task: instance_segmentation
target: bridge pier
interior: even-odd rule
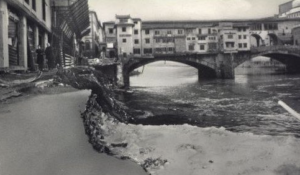
[[[224,79],[233,79],[235,78],[233,62],[234,62],[234,55],[232,54],[218,54],[216,58],[216,65],[217,67],[216,72],[217,78]]]

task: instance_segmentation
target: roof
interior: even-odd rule
[[[133,21],[143,21],[139,18],[132,18]]]
[[[224,23],[228,22],[229,23],[233,23],[234,28],[235,27],[244,27],[248,26],[253,23],[259,23],[266,22],[264,23],[272,22],[276,22],[295,21],[299,21],[299,19],[285,18],[267,17],[269,18],[251,19],[238,19],[218,20],[196,20],[176,21],[143,21],[142,29],[186,29],[190,28],[207,27],[212,27],[219,26],[219,23]]]
[[[126,19],[131,18],[130,15],[116,15],[116,18],[119,19]]]

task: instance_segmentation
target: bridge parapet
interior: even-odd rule
[[[275,46],[266,46],[256,47],[252,47],[251,50],[252,54],[258,54],[271,52],[274,53],[281,53],[288,54],[299,55],[300,57],[300,48],[299,46],[283,45],[279,45]]]

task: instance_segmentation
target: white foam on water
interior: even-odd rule
[[[297,172],[298,168],[293,165],[300,165],[300,140],[290,136],[258,136],[251,133],[235,133],[227,131],[223,128],[199,128],[188,125],[176,126],[148,126],[107,123],[114,131],[107,131],[105,141],[109,143],[128,143],[127,148],[112,148],[113,152],[121,156],[128,156],[140,164],[144,164],[145,160],[158,160],[146,168],[152,175],[180,175],[184,174],[195,175],[225,175],[223,174],[234,175],[242,174],[245,175],[281,175],[282,173],[293,171]],[[165,164],[163,160],[168,161]]]

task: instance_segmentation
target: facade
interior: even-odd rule
[[[109,22],[104,22],[103,24],[105,39],[105,41],[107,45],[106,50],[107,48],[107,57],[112,58],[116,56],[117,54],[117,32],[115,26],[115,22],[113,21]]]
[[[279,8],[279,17],[282,18],[300,18],[300,0],[292,0],[294,1],[290,1],[280,5]]]
[[[82,37],[81,32],[85,30],[89,25],[89,21],[87,0],[0,0],[0,70],[36,70],[36,49],[40,46],[42,50],[46,48],[48,43],[51,44],[53,56],[60,65],[74,64],[75,60],[75,57],[79,55],[78,39]]]
[[[250,26],[246,23],[236,21],[232,22],[206,21],[151,21],[143,22],[139,19],[133,20],[129,15],[125,16],[116,15],[116,23],[109,22],[105,23],[106,41],[115,41],[118,49],[118,55],[125,56],[131,55],[136,56],[145,56],[164,55],[188,53],[201,54],[205,54],[216,53],[221,50],[224,52],[250,51],[251,44],[250,43]]]
[[[82,47],[82,53],[83,57],[90,58],[88,59],[98,58],[100,57],[100,53],[104,51],[106,49],[106,45],[104,39],[104,31],[102,26],[100,22],[96,13],[97,12],[91,11],[89,12],[90,26],[82,33],[88,33],[81,39]]]
[[[45,48],[47,43],[51,40],[50,36],[52,23],[51,18],[51,0],[0,0],[0,10],[1,14],[0,19],[0,69],[23,70],[35,70],[35,51],[39,45],[41,48]]]

